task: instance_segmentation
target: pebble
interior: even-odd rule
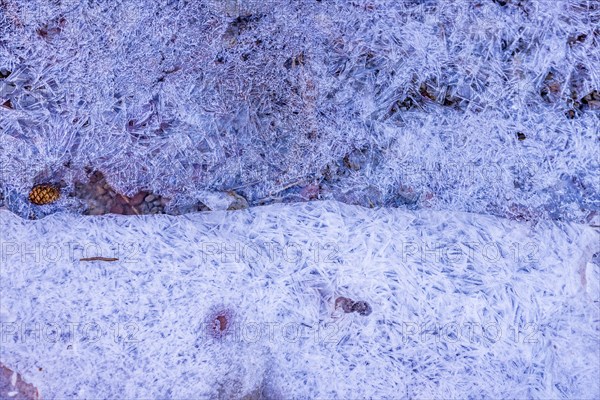
[[[592,100],[588,102],[588,105],[591,109],[596,110],[600,110],[600,101]]]
[[[112,205],[110,209],[110,213],[117,214],[123,214],[124,210],[123,205],[118,203],[116,203]]]
[[[89,179],[89,182],[92,184],[100,182],[103,178],[104,178],[102,173],[98,171],[94,171],[96,172],[93,172]]]
[[[371,314],[372,313],[372,309],[370,305],[367,302],[363,301],[356,301],[352,306],[352,311],[357,313],[363,316],[367,316]]]
[[[101,215],[105,214],[105,210],[99,207],[92,207],[87,211],[87,215],[91,215],[95,216],[97,215]]]
[[[124,196],[119,194],[115,197],[117,203],[124,206],[129,204],[129,200]]]
[[[343,297],[338,297],[335,302],[335,308],[341,308],[345,313],[349,313],[353,311],[352,309],[354,304],[353,300],[349,298]]]
[[[319,184],[314,183],[308,185],[304,187],[300,190],[300,196],[307,200],[313,200],[318,198],[321,189]]]
[[[150,203],[154,201],[156,197],[154,195],[150,194],[146,196],[144,200],[146,201],[144,202]]]
[[[124,210],[123,214],[126,215],[136,215],[140,214],[134,207],[128,206],[130,207],[125,207]]]
[[[233,200],[227,208],[227,210],[238,210],[245,209],[249,208],[249,205],[246,199],[236,193],[232,192],[228,194],[233,198]]]
[[[129,204],[133,206],[137,206],[141,204],[148,193],[141,191],[129,199]]]

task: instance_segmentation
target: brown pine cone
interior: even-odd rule
[[[34,204],[39,205],[43,205],[52,203],[59,199],[60,195],[60,190],[58,187],[48,184],[41,184],[33,187],[29,194],[29,200]]]

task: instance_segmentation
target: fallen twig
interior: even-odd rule
[[[104,257],[91,257],[87,258],[80,258],[80,261],[105,261],[110,262],[119,260],[118,258]]]

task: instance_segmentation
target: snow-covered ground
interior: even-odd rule
[[[422,212],[384,209],[376,210],[329,201],[258,207],[243,211],[195,213],[184,216],[90,217],[56,214],[39,221],[27,221],[7,211],[0,211],[2,260],[0,321],[2,328],[0,360],[16,369],[48,399],[81,398],[95,399],[302,398],[562,398],[597,399],[600,395],[598,375],[599,346],[600,266],[591,262],[593,253],[600,251],[599,232],[585,225],[550,222],[531,224],[466,213]],[[334,307],[338,296],[369,303],[371,314],[346,313]],[[222,332],[212,330],[216,321],[227,321]],[[84,261],[91,257],[119,258],[113,261]]]
[[[588,0],[301,0],[254,1],[250,0],[127,0],[93,1],[1,0],[0,5],[0,185],[9,209],[28,217],[26,194],[35,182],[64,180],[69,192],[77,180],[85,181],[85,168],[102,171],[118,192],[129,195],[143,189],[172,198],[179,204],[202,200],[205,192],[236,191],[253,205],[315,197],[356,204],[475,212],[517,218],[543,218],[586,222],[600,209],[599,135],[600,113],[599,38],[600,2]],[[75,200],[65,197],[58,208],[79,211]]]
[[[597,229],[600,219],[600,2],[590,0],[273,0],[0,0],[0,381],[0,388],[38,388],[43,398],[399,398],[600,398],[600,247]],[[250,210],[153,217],[81,217],[85,206],[76,190],[92,177],[105,198],[123,200],[104,211],[163,211],[224,209],[234,200]],[[36,207],[27,200],[31,187],[42,182],[62,187],[57,203]],[[343,312],[348,297],[373,312]]]

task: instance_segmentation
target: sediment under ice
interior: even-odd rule
[[[600,8],[595,0],[531,1],[342,0],[306,1],[271,0],[143,1],[139,0],[83,1],[10,0],[0,2],[0,201],[20,216],[31,215],[26,195],[35,183],[65,181],[65,194],[87,180],[86,169],[102,171],[115,191],[130,196],[142,189],[165,196],[181,206],[205,200],[205,192],[236,192],[253,204],[301,200],[303,187],[318,187],[318,198],[362,205],[410,207],[509,216],[524,213],[540,218],[585,222],[600,212],[600,169],[598,151],[600,105],[599,44]],[[56,208],[80,212],[84,204],[66,195]],[[56,210],[34,210],[43,215]]]
[[[238,398],[259,393],[267,397],[324,398],[599,398],[600,389],[597,377],[599,350],[599,266],[591,262],[593,254],[599,251],[598,232],[589,226],[544,221],[535,225],[467,213],[411,212],[398,209],[373,210],[334,202],[317,202],[292,205],[275,205],[234,212],[209,212],[182,216],[90,217],[56,214],[39,221],[26,221],[7,211],[0,211],[2,266],[0,270],[2,342],[0,358],[39,388],[43,398]],[[367,302],[374,311],[366,316],[333,309],[338,296]],[[213,335],[210,326],[218,314],[227,324],[221,335]],[[81,261],[91,257],[119,258],[115,261]]]

